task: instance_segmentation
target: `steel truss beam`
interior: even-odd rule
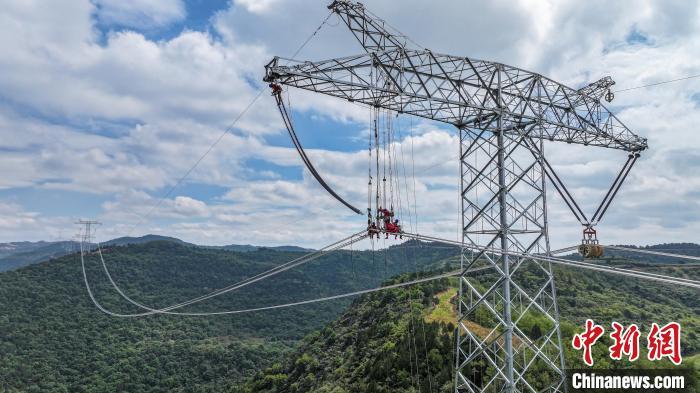
[[[493,121],[499,112],[506,133],[517,134],[517,129],[530,124],[542,125],[532,137],[554,141],[612,148],[628,151],[641,151],[647,147],[646,140],[635,135],[596,99],[537,74],[497,63],[434,53],[428,50],[397,49],[313,62],[303,62],[287,59],[289,65],[280,65],[280,58],[273,59],[266,67],[266,81],[275,82],[356,102],[452,124],[458,127],[480,127]],[[499,90],[496,74],[502,77],[500,88],[503,107],[498,107],[496,97]]]

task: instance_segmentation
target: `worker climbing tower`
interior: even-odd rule
[[[550,180],[585,228],[596,225],[622,182],[615,181],[615,190],[606,196],[607,204],[589,222],[545,159],[545,141],[552,141],[617,149],[631,154],[618,179],[624,180],[638,154],[647,147],[646,140],[634,134],[601,104],[600,100],[614,81],[605,78],[580,90],[575,90],[535,73],[499,63],[437,53],[420,47],[357,2],[338,0],[329,5],[366,50],[364,54],[319,61],[302,61],[274,58],[266,67],[265,80],[275,85],[291,86],[402,114],[412,115],[455,125],[460,135],[460,181],[463,245],[457,323],[455,392],[559,392],[565,389],[564,363],[554,282],[550,264],[526,256],[530,254],[549,254],[546,179]]]

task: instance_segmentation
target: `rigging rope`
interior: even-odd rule
[[[407,343],[409,355],[409,361],[411,376],[411,383],[413,386],[415,379],[415,378],[413,370],[413,357],[411,347],[411,343],[410,339],[406,339]]]
[[[393,157],[390,154],[390,159],[393,159],[394,163],[393,167],[396,175],[397,204],[398,212],[403,222],[405,222],[403,214],[404,208],[408,210],[409,226],[413,231],[413,219],[411,211],[411,204],[416,210],[415,191],[415,175],[413,175],[414,195],[414,200],[411,202],[411,195],[408,188],[408,184],[402,138],[400,123],[398,120],[397,130],[400,142],[399,144],[400,156],[397,155],[396,147],[393,151]],[[420,317],[424,347],[425,364],[427,372],[429,391],[433,393],[433,377],[428,355],[425,321]],[[403,172],[404,187],[406,195],[405,199],[406,202],[404,206],[401,196],[401,175],[399,170],[399,156]],[[415,272],[419,270],[414,247],[412,251],[412,256]],[[413,328],[412,335],[415,343],[415,323],[411,314],[411,320]],[[415,351],[416,363],[416,371],[419,372],[418,363],[418,355]],[[403,247],[404,259],[408,260],[406,250],[407,246]],[[409,301],[414,301],[412,294]],[[416,229],[417,227],[417,214],[416,216]],[[413,156],[413,145],[411,153]],[[391,174],[392,180],[393,185],[393,177]]]
[[[416,191],[415,163],[414,144],[413,117],[411,118],[410,127],[411,149],[411,160],[412,164],[411,168],[412,172],[413,185],[412,192],[413,190],[414,213],[415,227],[416,233],[419,230],[418,223],[417,200]]]
[[[433,388],[432,383],[433,377],[428,356],[427,340],[425,330],[425,322],[421,316],[420,320],[421,322],[422,334],[423,338],[424,348],[425,362],[428,375],[429,388],[431,393],[433,392]],[[414,263],[414,269],[418,272],[418,266],[417,259],[415,253],[415,249],[412,250],[412,255]]]
[[[697,75],[692,75],[685,77],[669,80],[659,82],[650,84],[644,85],[628,88],[617,90],[614,92],[617,93],[622,92],[639,89],[649,87],[665,84],[679,81],[691,79],[700,77],[700,74],[695,74]]]
[[[390,207],[387,203],[387,196],[386,183],[387,179],[386,175],[387,171],[387,138],[388,130],[386,120],[385,118],[382,131],[382,140],[383,144],[382,153],[383,157],[382,164],[383,172],[382,195],[382,202],[383,208],[387,209]]]
[[[147,220],[153,213],[172,193],[192,172],[211,152],[223,139],[226,135],[230,133],[241,118],[248,112],[261,96],[264,90],[259,87],[258,92],[248,104],[236,117],[232,122],[219,136],[183,175],[178,179],[174,185],[170,187],[166,193],[153,205],[150,208],[144,216],[141,216],[140,220],[128,230],[126,236],[130,236],[136,228]]]
[[[372,186],[372,126],[372,122],[373,116],[370,110],[370,118],[368,130],[369,137],[368,138],[368,193],[367,197],[368,199],[367,208],[368,220],[367,224],[368,228],[369,228],[373,221],[372,212],[372,200],[371,196],[373,187]]]
[[[380,201],[380,196],[379,173],[379,150],[378,127],[378,121],[379,111],[378,107],[374,107],[374,136],[375,148],[376,170],[375,174],[377,181],[376,189],[375,206],[377,210],[376,214],[379,215]]]

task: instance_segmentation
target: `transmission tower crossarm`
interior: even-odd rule
[[[500,118],[504,132],[519,133],[518,129],[530,124],[541,125],[531,137],[569,143],[604,147],[633,152],[647,149],[647,140],[636,135],[594,98],[535,73],[499,63],[441,54],[425,49],[394,48],[389,50],[312,62],[287,59],[289,65],[281,65],[278,56],[267,64],[264,80],[332,96],[350,101],[452,124],[461,128],[467,126],[485,127],[484,121],[495,123]],[[496,75],[500,75],[501,81],[499,88]]]
[[[615,83],[610,76],[606,76],[595,82],[589,84],[578,90],[578,91],[584,95],[592,98],[598,101],[606,94]]]

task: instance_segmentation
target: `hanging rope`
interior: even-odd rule
[[[428,376],[429,388],[431,393],[433,392],[433,388],[432,383],[433,378],[428,355],[427,341],[425,325],[425,321],[420,317],[424,347],[424,351],[426,368]],[[416,272],[419,270],[416,255],[415,249],[412,249],[412,255],[414,264],[414,268]],[[404,248],[404,254],[407,252]]]
[[[411,202],[411,195],[408,188],[408,183],[402,143],[400,143],[399,148],[401,152],[400,158],[401,160],[401,168],[403,168],[403,174],[405,194],[405,205],[401,193],[401,177],[399,171],[399,157],[394,147],[393,154],[390,154],[390,168],[394,168],[390,172],[391,184],[396,184],[396,191],[397,213],[403,222],[404,219],[403,214],[404,209],[408,209],[409,225],[413,231],[413,221],[411,217],[411,203],[415,208],[415,200]],[[427,373],[429,391],[433,393],[433,377],[428,355],[427,340],[425,322],[421,317],[420,319],[421,328],[424,346],[425,365]],[[415,344],[415,335],[416,323],[411,312],[410,325],[414,342]],[[412,258],[414,266],[414,271],[419,272],[415,249],[412,249]],[[418,363],[419,359],[417,351],[417,347],[414,346],[414,352],[416,359],[416,369],[419,373]],[[407,246],[403,246],[402,249],[405,261],[409,260],[406,250]],[[389,139],[393,140],[394,127],[390,126]],[[398,121],[399,126],[396,126],[401,140],[401,133],[400,124]],[[413,302],[416,301],[411,293],[409,301]],[[394,179],[394,173],[396,178]]]
[[[368,130],[369,135],[368,138],[368,188],[367,199],[368,197],[367,210],[368,220],[367,225],[369,229],[373,221],[372,210],[372,146],[372,133],[373,115],[370,110],[370,118]]]
[[[380,203],[380,194],[379,173],[379,145],[378,128],[378,124],[379,108],[375,106],[374,111],[374,134],[375,150],[376,166],[376,170],[375,174],[377,179],[375,203],[378,225],[379,223],[379,215]]]
[[[382,162],[383,177],[382,190],[382,206],[385,210],[389,208],[387,201],[387,190],[386,186],[387,180],[387,158],[388,148],[387,143],[388,135],[388,129],[385,117],[384,120],[382,134],[382,143],[383,141],[382,150],[383,157]],[[386,111],[384,113],[386,116]]]

